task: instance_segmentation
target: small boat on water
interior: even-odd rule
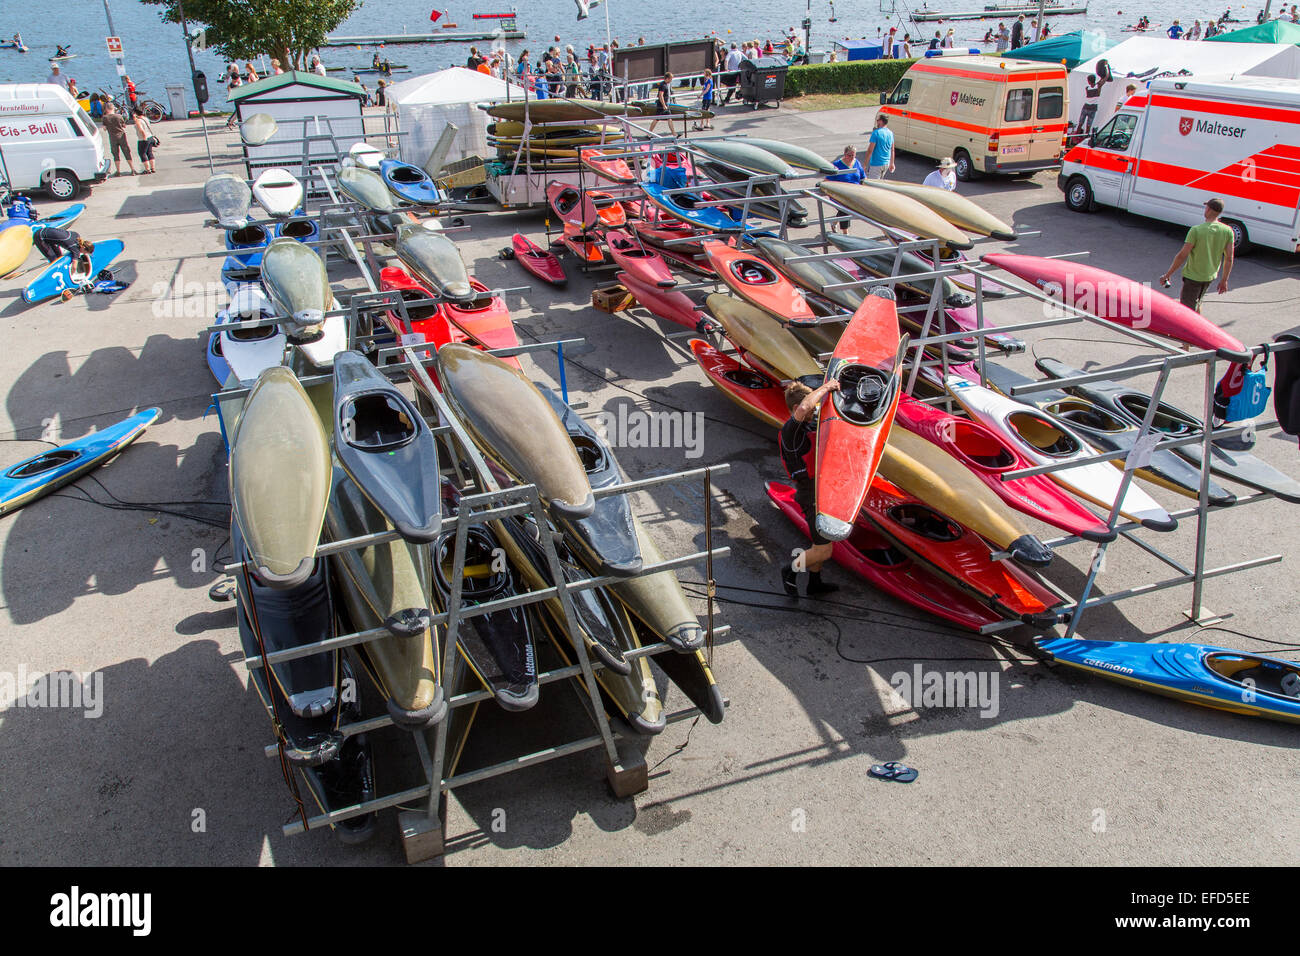
[[[924,4],[920,10],[912,12],[910,19],[914,22],[935,22],[947,20],[960,20],[993,19],[1023,15],[1037,17],[1039,13],[1039,5],[1035,3],[1011,2],[998,4],[985,4],[981,10],[951,12],[930,10]],[[1068,5],[1057,0],[1049,0],[1042,8],[1043,16],[1086,15],[1088,5]]]

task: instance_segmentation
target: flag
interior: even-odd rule
[[[441,11],[433,10],[430,15],[430,21],[435,22],[441,18],[445,13]]]

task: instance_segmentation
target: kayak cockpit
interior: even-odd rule
[[[903,504],[891,508],[888,513],[890,518],[899,525],[925,538],[938,542],[951,542],[959,540],[963,531],[953,522],[934,511],[920,504]]]
[[[390,451],[408,444],[417,436],[419,429],[412,420],[406,407],[392,395],[383,391],[358,396],[347,401],[340,411],[339,421],[340,433],[349,446],[372,452]]]
[[[1182,436],[1201,430],[1200,422],[1177,410],[1161,403],[1157,408],[1152,424],[1153,429],[1169,434]],[[1116,402],[1137,420],[1144,420],[1151,401],[1144,396],[1133,394],[1120,396]]]
[[[1016,458],[1006,447],[966,420],[957,418],[945,419],[941,426],[944,437],[951,435],[949,440],[964,457],[980,467],[1000,471],[1009,469],[1016,464]]]
[[[737,280],[749,286],[769,285],[778,283],[779,278],[775,271],[767,265],[751,259],[733,261],[730,265],[730,270]]]
[[[857,425],[867,426],[879,423],[892,405],[898,386],[897,376],[880,369],[861,365],[847,365],[836,371],[841,388],[834,394],[833,402],[836,408],[845,420]]]
[[[1218,676],[1241,686],[1244,691],[1267,694],[1300,701],[1300,668],[1289,666],[1282,662],[1240,654],[1217,652],[1207,654],[1203,662],[1205,667]]]
[[[71,463],[81,456],[77,451],[64,449],[57,449],[35,457],[19,464],[5,472],[5,477],[12,479],[23,479],[38,476],[54,469]]]
[[[1066,399],[1047,405],[1044,410],[1071,424],[1096,432],[1121,433],[1129,430],[1129,426],[1104,410],[1092,403],[1076,399]]]
[[[1057,458],[1066,458],[1076,456],[1083,450],[1080,442],[1071,435],[1053,426],[1048,420],[1030,412],[1016,412],[1008,416],[1008,422],[1014,431],[1025,441],[1042,454]]]

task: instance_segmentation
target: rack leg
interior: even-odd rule
[[[440,796],[437,816],[431,817],[424,812],[409,810],[399,812],[398,819],[401,840],[407,863],[412,864],[428,861],[444,855],[446,842],[447,796],[444,792]]]
[[[615,797],[620,798],[630,797],[648,790],[648,766],[644,755],[639,748],[633,746],[619,740],[616,744],[618,762],[607,765],[607,781]]]

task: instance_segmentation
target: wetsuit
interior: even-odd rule
[[[818,533],[816,524],[815,483],[808,470],[807,457],[813,451],[818,420],[814,414],[808,420],[801,422],[792,417],[785,422],[780,431],[779,444],[782,462],[794,483],[795,491],[795,500],[807,520],[810,536],[814,546],[833,543]]]
[[[53,262],[65,255],[76,256],[79,252],[80,237],[77,233],[58,227],[47,227],[33,232],[33,244],[48,262]]]

